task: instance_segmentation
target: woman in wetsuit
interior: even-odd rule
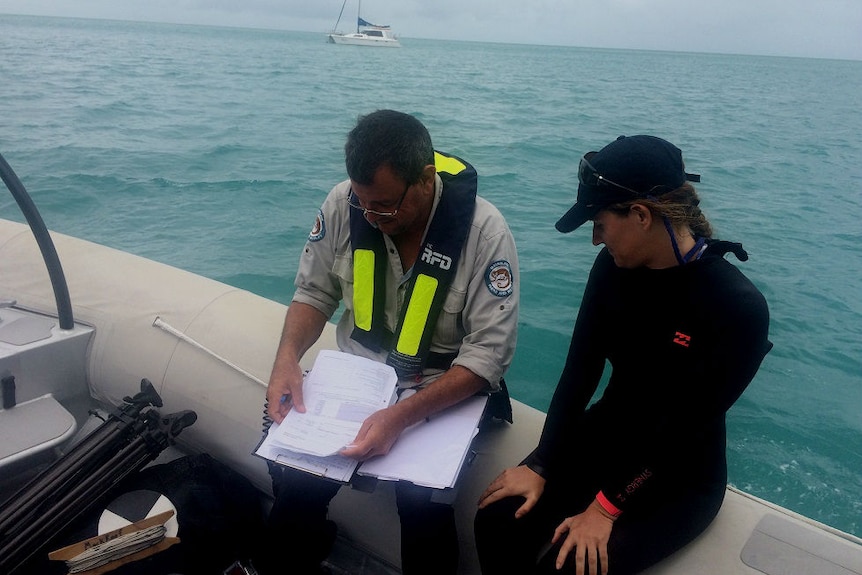
[[[727,479],[725,413],[750,383],[769,349],[767,304],[759,290],[723,256],[730,251],[743,262],[748,256],[740,244],[714,240],[693,184],[700,176],[686,173],[679,148],[653,136],[621,137],[598,152],[589,152],[580,163],[577,202],[555,225],[564,234],[592,219],[594,245],[605,244],[591,270],[565,363],[538,446],[519,466],[505,470],[481,496],[475,526],[480,562],[484,575],[563,572],[619,575],[641,571],[687,544],[706,528],[721,507]],[[607,362],[611,376],[602,397],[590,404]]]

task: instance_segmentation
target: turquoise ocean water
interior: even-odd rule
[[[507,378],[514,397],[545,410],[563,362],[586,276],[596,252],[588,228],[565,236],[553,230],[555,220],[574,200],[577,158],[622,134],[651,133],[669,139],[683,148],[689,170],[701,173],[704,208],[721,238],[743,242],[752,258],[739,266],[763,291],[771,305],[773,350],[750,388],[729,413],[729,471],[732,484],[841,529],[862,536],[862,95],[862,62],[725,55],[591,49],[404,39],[400,51],[326,45],[323,34],[0,15],[0,150],[30,191],[50,228],[181,267],[287,304],[299,252],[324,194],[343,176],[343,139],[359,114],[385,107],[414,113],[428,125],[437,148],[468,158],[480,173],[480,191],[506,215],[518,244],[521,259],[522,311],[517,355]],[[22,221],[11,196],[0,193],[0,217]]]

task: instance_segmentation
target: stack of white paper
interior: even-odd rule
[[[343,482],[349,482],[359,462],[337,454],[340,450],[353,442],[364,420],[375,411],[387,407],[394,401],[397,377],[392,367],[380,362],[340,352],[327,350],[320,352],[305,380],[303,390],[306,414],[291,410],[280,425],[274,423],[254,454],[272,461]],[[476,395],[404,431],[387,455],[374,458],[363,463],[357,473],[385,480],[404,480],[420,485],[441,489],[454,486],[469,450],[488,397]]]
[[[322,350],[318,355],[303,384],[303,399],[307,413],[291,410],[281,424],[273,423],[255,454],[272,461],[343,482],[348,482],[359,462],[336,454],[353,441],[364,419],[376,411],[390,405],[394,399],[397,385],[397,375],[392,367],[377,361],[333,350]]]
[[[374,476],[384,480],[406,480],[418,485],[442,489],[454,486],[469,450],[470,445],[478,430],[478,424],[487,402],[487,396],[475,396],[443,411],[426,421],[413,426],[404,431],[387,455],[366,461],[360,466],[358,474]]]
[[[393,368],[383,363],[338,351],[325,350],[320,352],[303,385],[303,398],[306,409],[305,414],[292,409],[277,429],[272,440],[276,446],[296,452],[324,457],[336,454],[355,438],[364,420],[373,413],[390,405],[394,398],[397,385],[397,375]]]

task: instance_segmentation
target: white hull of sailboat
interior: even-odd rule
[[[376,37],[361,33],[353,33],[349,34],[329,34],[328,39],[329,43],[347,45],[368,46],[391,47],[401,47],[400,41],[393,37]]]

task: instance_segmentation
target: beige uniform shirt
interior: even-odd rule
[[[513,237],[503,217],[495,206],[478,196],[474,216],[454,277],[432,336],[431,352],[458,354],[452,365],[461,365],[488,381],[492,390],[498,389],[500,380],[511,362],[516,342],[519,295],[517,254]],[[349,181],[343,181],[332,189],[321,207],[302,254],[295,282],[296,291],[292,300],[313,306],[331,319],[343,300],[344,308],[336,329],[339,350],[385,362],[388,351],[373,352],[350,338],[354,326],[353,305],[353,258],[350,237],[348,194]],[[392,240],[383,234],[389,258],[386,281],[385,321],[387,329],[394,332],[407,289],[412,270],[403,273],[400,258]],[[403,387],[425,386],[441,371],[426,369],[423,378],[398,382]],[[432,219],[442,194],[442,180],[436,175],[436,194],[432,210]]]

